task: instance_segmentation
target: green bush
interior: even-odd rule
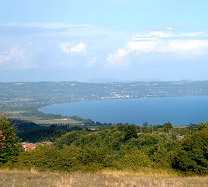
[[[80,139],[81,135],[81,132],[79,131],[80,132],[74,131],[70,132],[69,132],[64,135],[63,135],[59,138],[56,140],[55,145],[59,148],[63,148],[64,145],[70,146],[72,143],[79,139]]]
[[[187,136],[182,142],[180,147],[177,149],[173,155],[172,162],[172,167],[175,169],[188,174],[194,174],[192,173],[203,175],[208,174],[208,128],[203,128],[200,130],[195,132],[191,135]]]
[[[152,165],[152,163],[149,158],[146,154],[138,150],[134,150],[136,151],[132,151],[132,152],[125,155],[124,156],[120,161],[121,165],[121,167],[133,170],[137,170],[141,168],[147,167],[151,167]]]
[[[155,152],[151,155],[151,158],[154,164],[154,167],[157,168],[162,168],[164,169],[171,168],[171,152],[164,148],[165,149],[160,149]]]
[[[41,145],[36,148],[37,149],[26,151],[20,154],[19,158],[17,163],[19,167],[23,167],[30,168],[34,167],[40,170],[53,170],[66,171],[70,171],[75,170],[75,167],[77,163],[78,165],[77,159],[75,159],[73,154],[72,153],[73,150],[69,149],[68,147],[64,147],[64,149],[60,150],[53,146],[50,147]]]
[[[18,167],[32,168],[33,167],[40,170],[47,170],[56,171],[54,170],[62,171],[91,170],[95,170],[109,166],[112,166],[112,161],[104,149],[99,148],[95,148],[85,147],[84,149],[80,147],[77,147],[73,145],[69,147],[70,146],[64,146],[63,149],[59,149],[54,146],[49,147],[41,145],[36,148],[37,149],[26,151],[20,154],[17,164]]]

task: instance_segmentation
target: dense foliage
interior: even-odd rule
[[[16,161],[18,155],[20,151],[24,150],[23,149],[20,143],[20,139],[15,135],[13,127],[11,127],[10,122],[5,118],[0,117],[0,166],[7,164],[9,164],[15,161]]]
[[[208,124],[204,123],[201,123],[197,125],[198,131],[194,132],[193,134],[188,136],[182,140],[180,147],[176,150],[173,158],[172,163],[173,168],[174,168],[180,171],[190,174],[196,173],[197,174],[208,174]]]
[[[84,128],[73,126],[69,128],[66,126],[60,126],[52,125],[48,127],[44,127],[38,128],[35,130],[26,130],[22,132],[17,133],[17,136],[21,138],[23,142],[31,142],[36,143],[34,142],[50,141],[54,141],[58,138],[70,131],[78,131]]]
[[[86,127],[82,127],[75,125],[55,125],[45,124],[43,125],[37,124],[33,122],[25,120],[15,119],[9,118],[8,120],[11,124],[15,131],[17,136],[23,141],[21,142],[31,142],[36,143],[34,142],[51,141],[55,141],[55,139],[60,137],[61,135],[65,134],[70,131],[78,131],[84,128],[87,129]]]
[[[41,169],[62,170],[69,171],[80,170],[95,170],[105,168],[124,169],[137,170],[144,167],[165,168],[171,168],[170,156],[170,152],[174,150],[178,145],[178,141],[172,139],[172,137],[167,134],[149,133],[138,133],[139,129],[134,125],[125,125],[121,124],[103,128],[94,132],[90,132],[85,130],[69,132],[57,139],[56,140],[53,146],[49,147],[45,146],[40,146],[36,149],[22,153],[19,158],[18,165],[29,167],[36,167]]]
[[[142,126],[118,124],[92,130],[82,127],[60,127],[55,125],[48,127],[39,127],[35,130],[36,125],[32,123],[31,129],[26,126],[27,122],[24,122],[21,128],[20,121],[15,124],[22,130],[17,134],[22,134],[22,139],[35,142],[37,140],[51,140],[55,143],[52,146],[40,145],[35,149],[28,151],[23,151],[18,139],[15,134],[13,128],[5,118],[0,118],[0,163],[3,165],[16,162],[15,166],[22,168],[30,168],[34,167],[41,170],[76,171],[93,171],[106,168],[110,169],[129,170],[137,171],[145,168],[174,170],[186,174],[193,174],[204,175],[208,173],[208,123],[201,123],[196,126],[192,124],[186,127],[173,127],[170,121],[161,125],[152,126],[145,122]]]

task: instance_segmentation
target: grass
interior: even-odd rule
[[[23,111],[7,111],[1,112],[0,110],[0,115],[1,113],[5,116],[8,116],[10,118],[19,119],[29,121],[31,121],[37,124],[64,124],[77,125],[81,125],[82,123],[82,122],[74,120],[68,117],[67,118],[65,117],[57,119],[51,119],[47,120],[45,119],[41,119],[41,117],[37,116],[30,116],[28,111],[27,111],[21,110]],[[22,113],[28,113],[28,116],[23,116]],[[46,116],[48,115],[46,114],[45,114]]]
[[[34,123],[39,124],[75,124],[76,126],[76,124],[80,125],[82,123],[69,118],[64,118],[62,119],[57,119],[43,120],[33,120]]]
[[[203,187],[208,186],[208,177],[180,177],[173,173],[169,173],[168,171],[158,171],[154,172],[146,171],[136,173],[131,172],[115,171],[108,170],[97,173],[60,173],[42,172],[38,172],[34,170],[29,171],[7,170],[0,170],[0,187],[28,187],[32,186],[45,187],[68,187],[73,186],[80,187],[84,186],[93,187],[100,187],[104,186],[115,187],[126,187],[124,186],[133,187],[145,187],[150,186],[171,187],[180,187],[184,186]]]

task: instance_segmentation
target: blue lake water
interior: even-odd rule
[[[95,121],[111,123],[133,123],[138,125],[142,125],[144,121],[154,125],[157,124],[162,124],[165,122],[170,121],[174,125],[186,125],[191,123],[208,122],[208,96],[190,96],[188,97],[172,97],[150,98],[123,99],[101,100],[96,100],[82,101],[63,104],[59,104],[43,107],[38,110],[45,113],[61,114],[71,116],[75,115],[84,118],[89,118]]]

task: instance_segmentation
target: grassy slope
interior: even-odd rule
[[[166,172],[158,172],[154,173],[146,171],[147,172],[133,173],[127,172],[109,171],[105,171],[101,173],[81,173],[63,174],[42,172],[40,173],[34,170],[30,171],[20,171],[0,170],[0,186],[3,187],[14,186],[27,187],[34,186],[43,187],[52,186],[56,187],[63,186],[61,187],[76,186],[76,187],[83,186],[101,187],[104,186],[136,186],[164,186],[162,187],[169,186],[179,187],[184,186],[198,186],[202,187],[204,186],[208,186],[208,177],[179,177],[173,174]]]

